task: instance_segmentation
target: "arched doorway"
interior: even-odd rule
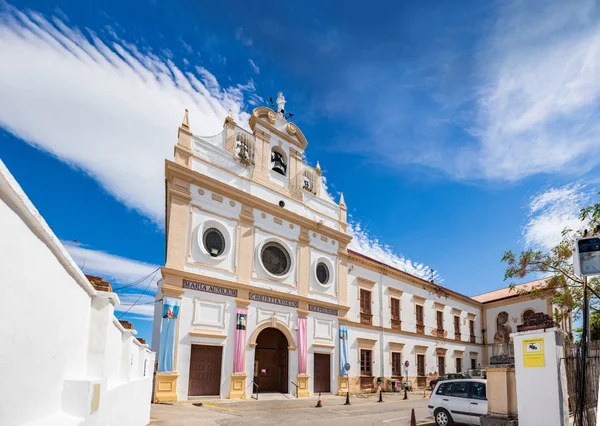
[[[288,393],[288,342],[286,337],[281,331],[276,328],[266,328],[261,331],[256,340],[255,357],[255,365],[254,380],[259,387],[261,393],[266,392],[273,392]]]

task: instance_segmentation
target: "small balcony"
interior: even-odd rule
[[[444,337],[444,334],[445,332],[443,328],[437,328],[436,331],[436,335],[439,337]]]
[[[461,333],[459,332],[455,332],[455,340],[459,341],[463,340],[461,338]]]
[[[416,327],[416,333],[419,334],[424,335],[425,333],[425,326],[422,324],[417,324]]]
[[[397,319],[392,319],[391,322],[391,328],[394,330],[401,330],[401,320]]]
[[[470,343],[476,343],[476,339],[475,335],[470,335]]]
[[[370,325],[372,325],[372,315],[370,314],[365,313],[361,312],[360,316],[360,320],[361,324]]]

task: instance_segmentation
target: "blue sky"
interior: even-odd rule
[[[564,225],[577,226],[576,212],[597,190],[599,154],[600,36],[593,1],[518,1],[372,2],[358,6],[347,2],[266,2],[260,7],[248,2],[162,2],[156,1],[119,2],[26,1],[0,4],[0,157],[85,272],[104,276],[118,287],[150,275],[147,279],[120,291],[124,310],[140,297],[139,304],[126,315],[147,340],[150,336],[154,268],[164,263],[164,158],[170,158],[184,108],[189,108],[192,131],[203,136],[218,133],[230,108],[239,125],[245,125],[249,112],[282,89],[295,120],[308,139],[307,160],[314,165],[319,159],[332,195],[343,191],[353,223],[353,248],[421,275],[433,267],[441,283],[470,296],[503,286],[504,265],[499,261],[504,249],[547,248],[556,242]]]

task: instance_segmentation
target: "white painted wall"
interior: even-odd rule
[[[354,322],[360,322],[360,305],[358,281],[359,277],[375,282],[372,293],[372,323],[377,327],[391,328],[391,311],[388,288],[392,288],[403,291],[401,299],[401,326],[403,331],[416,332],[416,320],[414,302],[414,296],[425,298],[424,315],[425,333],[430,336],[432,329],[437,328],[435,301],[444,305],[444,328],[448,333],[448,338],[454,338],[453,308],[460,311],[461,325],[461,342],[450,342],[416,336],[403,335],[387,331],[381,332],[377,330],[351,327],[349,332],[351,375],[360,375],[360,360],[356,341],[357,337],[377,340],[376,349],[372,355],[374,361],[373,376],[377,376],[392,376],[389,342],[404,344],[402,359],[410,362],[408,374],[411,378],[417,375],[416,356],[415,346],[427,346],[425,370],[426,374],[438,372],[436,348],[446,349],[446,373],[455,372],[455,351],[463,351],[463,372],[470,367],[471,352],[477,353],[477,364],[482,364],[482,346],[469,343],[468,314],[475,315],[475,333],[477,337],[477,343],[481,343],[480,308],[453,298],[441,298],[419,287],[354,264],[352,264],[348,276],[348,302],[350,306],[349,319]],[[380,291],[383,287],[382,303],[380,303]],[[383,347],[383,364],[381,351]]]
[[[564,364],[561,360],[564,356],[564,334],[556,328],[545,330],[536,330],[510,334],[514,341],[515,357],[515,366],[519,424],[531,426],[560,426],[569,424],[567,384]],[[544,347],[544,367],[525,367],[524,358],[523,342],[529,339],[543,339]]]
[[[0,402],[0,424],[5,425],[146,425],[149,419],[154,354],[134,339],[130,331],[125,331],[114,318],[114,305],[119,303],[116,294],[96,292],[7,170],[0,161],[0,271],[3,283],[4,321],[0,331],[0,341],[4,342],[4,350],[0,350]],[[91,400],[94,384],[100,384],[100,403],[98,412],[90,414]]]

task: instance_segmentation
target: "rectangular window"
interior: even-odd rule
[[[360,290],[360,309],[361,313],[370,314],[371,314],[371,292],[367,290],[361,289]]]
[[[471,369],[477,369],[477,366],[476,359],[472,358],[471,361]]]
[[[425,355],[419,354],[417,356],[417,375],[420,376],[425,376]]]
[[[468,398],[468,388],[469,382],[459,381],[461,382],[454,382],[450,383],[445,393],[446,396],[450,396],[462,398]]]
[[[439,376],[441,376],[445,375],[445,357],[443,356],[438,356],[438,366]]]
[[[437,326],[438,330],[443,330],[443,311],[436,311],[437,317]]]
[[[460,320],[459,316],[455,316],[454,319],[454,332],[458,334],[460,334]]]
[[[423,306],[419,305],[416,305],[416,321],[417,325],[423,325],[424,321],[423,314]]]
[[[474,399],[485,400],[487,399],[486,394],[486,387],[485,383],[477,382],[472,382],[470,383],[471,387],[471,398]]]
[[[400,300],[392,297],[391,302],[391,318],[394,320],[400,320]]]
[[[457,356],[456,361],[456,373],[461,373],[462,371],[462,358],[458,358]]]
[[[361,375],[364,376],[371,376],[372,374],[371,350],[362,350],[360,351],[361,357]]]
[[[392,352],[392,376],[402,376],[402,360],[401,353],[396,352]]]
[[[474,320],[469,320],[469,326],[470,336],[475,336],[475,329]]]

